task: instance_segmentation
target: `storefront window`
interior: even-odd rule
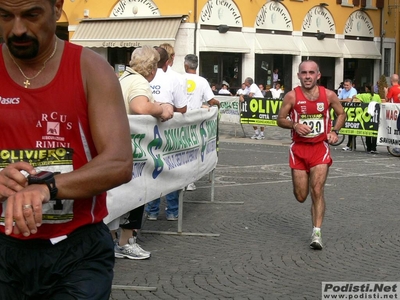
[[[368,59],[344,59],[344,79],[348,78],[352,80],[355,87],[359,92],[364,90],[363,87],[367,84],[374,84],[373,76],[374,60]]]
[[[108,61],[112,66],[121,65],[129,65],[129,63],[131,55],[135,48],[108,48]]]
[[[279,81],[285,92],[292,90],[292,55],[272,54],[256,54],[255,65],[255,81],[257,84],[261,84],[272,87],[274,86],[274,70],[278,70],[278,75]]]
[[[223,81],[225,81],[229,84],[229,88],[234,95],[237,89],[241,87],[241,81],[243,80],[241,72],[242,54],[238,53],[205,52],[200,52],[199,71],[199,75],[207,79],[210,84],[216,84],[217,88],[221,87]]]

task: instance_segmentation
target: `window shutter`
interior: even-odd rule
[[[384,7],[384,0],[376,0],[376,7],[380,9],[383,9]]]

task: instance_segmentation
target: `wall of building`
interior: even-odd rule
[[[202,11],[212,10],[216,6],[230,5],[232,14],[239,14],[241,30],[251,51],[243,54],[241,72],[243,77],[255,75],[255,40],[256,32],[255,25],[257,17],[262,7],[272,1],[258,0],[188,0],[184,1],[176,0],[122,0],[118,1],[96,0],[67,0],[64,4],[64,13],[59,23],[68,24],[70,38],[72,37],[80,21],[84,18],[136,17],[150,14],[165,16],[170,15],[187,15],[187,21],[181,25],[176,38],[175,48],[176,56],[174,68],[179,72],[183,72],[183,57],[188,53],[194,53],[199,55],[199,24],[202,23],[201,16]],[[377,0],[367,0],[367,7],[363,11],[369,18],[373,26],[372,35],[377,46],[381,49],[392,49],[390,58],[391,66],[390,73],[398,72],[399,55],[395,45],[399,38],[399,0],[385,0],[383,10],[376,8]],[[278,1],[289,12],[293,39],[297,44],[301,44],[301,37],[304,30],[304,21],[312,8],[318,6],[320,2],[307,0],[303,1],[287,0],[283,2]],[[361,6],[355,6],[351,3],[363,1],[342,1],[350,4],[337,4],[337,0],[327,0],[324,8],[334,23],[332,33],[336,39],[343,40],[345,35],[347,22],[352,13],[360,10]],[[332,69],[335,74],[334,83],[335,87],[343,78],[344,58],[336,58]],[[297,65],[301,61],[301,57],[293,56],[292,77],[293,85],[296,80]],[[379,60],[374,62],[374,77],[378,77],[382,70],[382,64]],[[96,49],[101,55],[106,56],[104,49]],[[136,12],[134,6],[139,7]],[[149,10],[143,9],[144,5]]]

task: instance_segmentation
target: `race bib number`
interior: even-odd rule
[[[300,125],[301,124],[304,124],[309,126],[311,130],[311,132],[305,136],[303,137],[309,138],[313,138],[323,133],[324,133],[325,129],[324,127],[324,123],[322,119],[303,119],[299,120]]]

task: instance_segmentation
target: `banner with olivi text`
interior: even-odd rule
[[[377,144],[387,146],[400,146],[400,121],[399,117],[400,109],[400,104],[388,103],[384,103],[381,105],[380,120],[380,124],[378,132],[378,137]]]
[[[246,124],[270,126],[277,126],[277,119],[279,110],[282,105],[282,100],[278,99],[252,98],[244,95],[244,102],[240,102],[240,120],[241,124]]]
[[[346,121],[340,132],[340,134],[376,137],[378,132],[380,108],[380,103],[373,102],[369,103],[351,102],[344,102],[342,105],[346,113]],[[273,126],[277,126],[277,119],[279,111],[282,105],[282,100],[277,99],[255,98],[251,98],[245,95],[244,100],[245,101],[240,103],[240,122],[244,124]],[[331,109],[330,114],[334,124],[336,117],[333,109]]]
[[[132,172],[132,178],[130,182],[108,191],[107,196],[107,206],[110,213],[103,222],[108,223],[133,209],[173,191],[179,190],[191,183],[196,181],[213,170],[217,163],[217,138],[218,110],[215,106],[209,110],[204,108],[189,111],[185,114],[175,113],[173,118],[165,122],[161,122],[151,116],[137,115],[129,115],[134,164]]]

